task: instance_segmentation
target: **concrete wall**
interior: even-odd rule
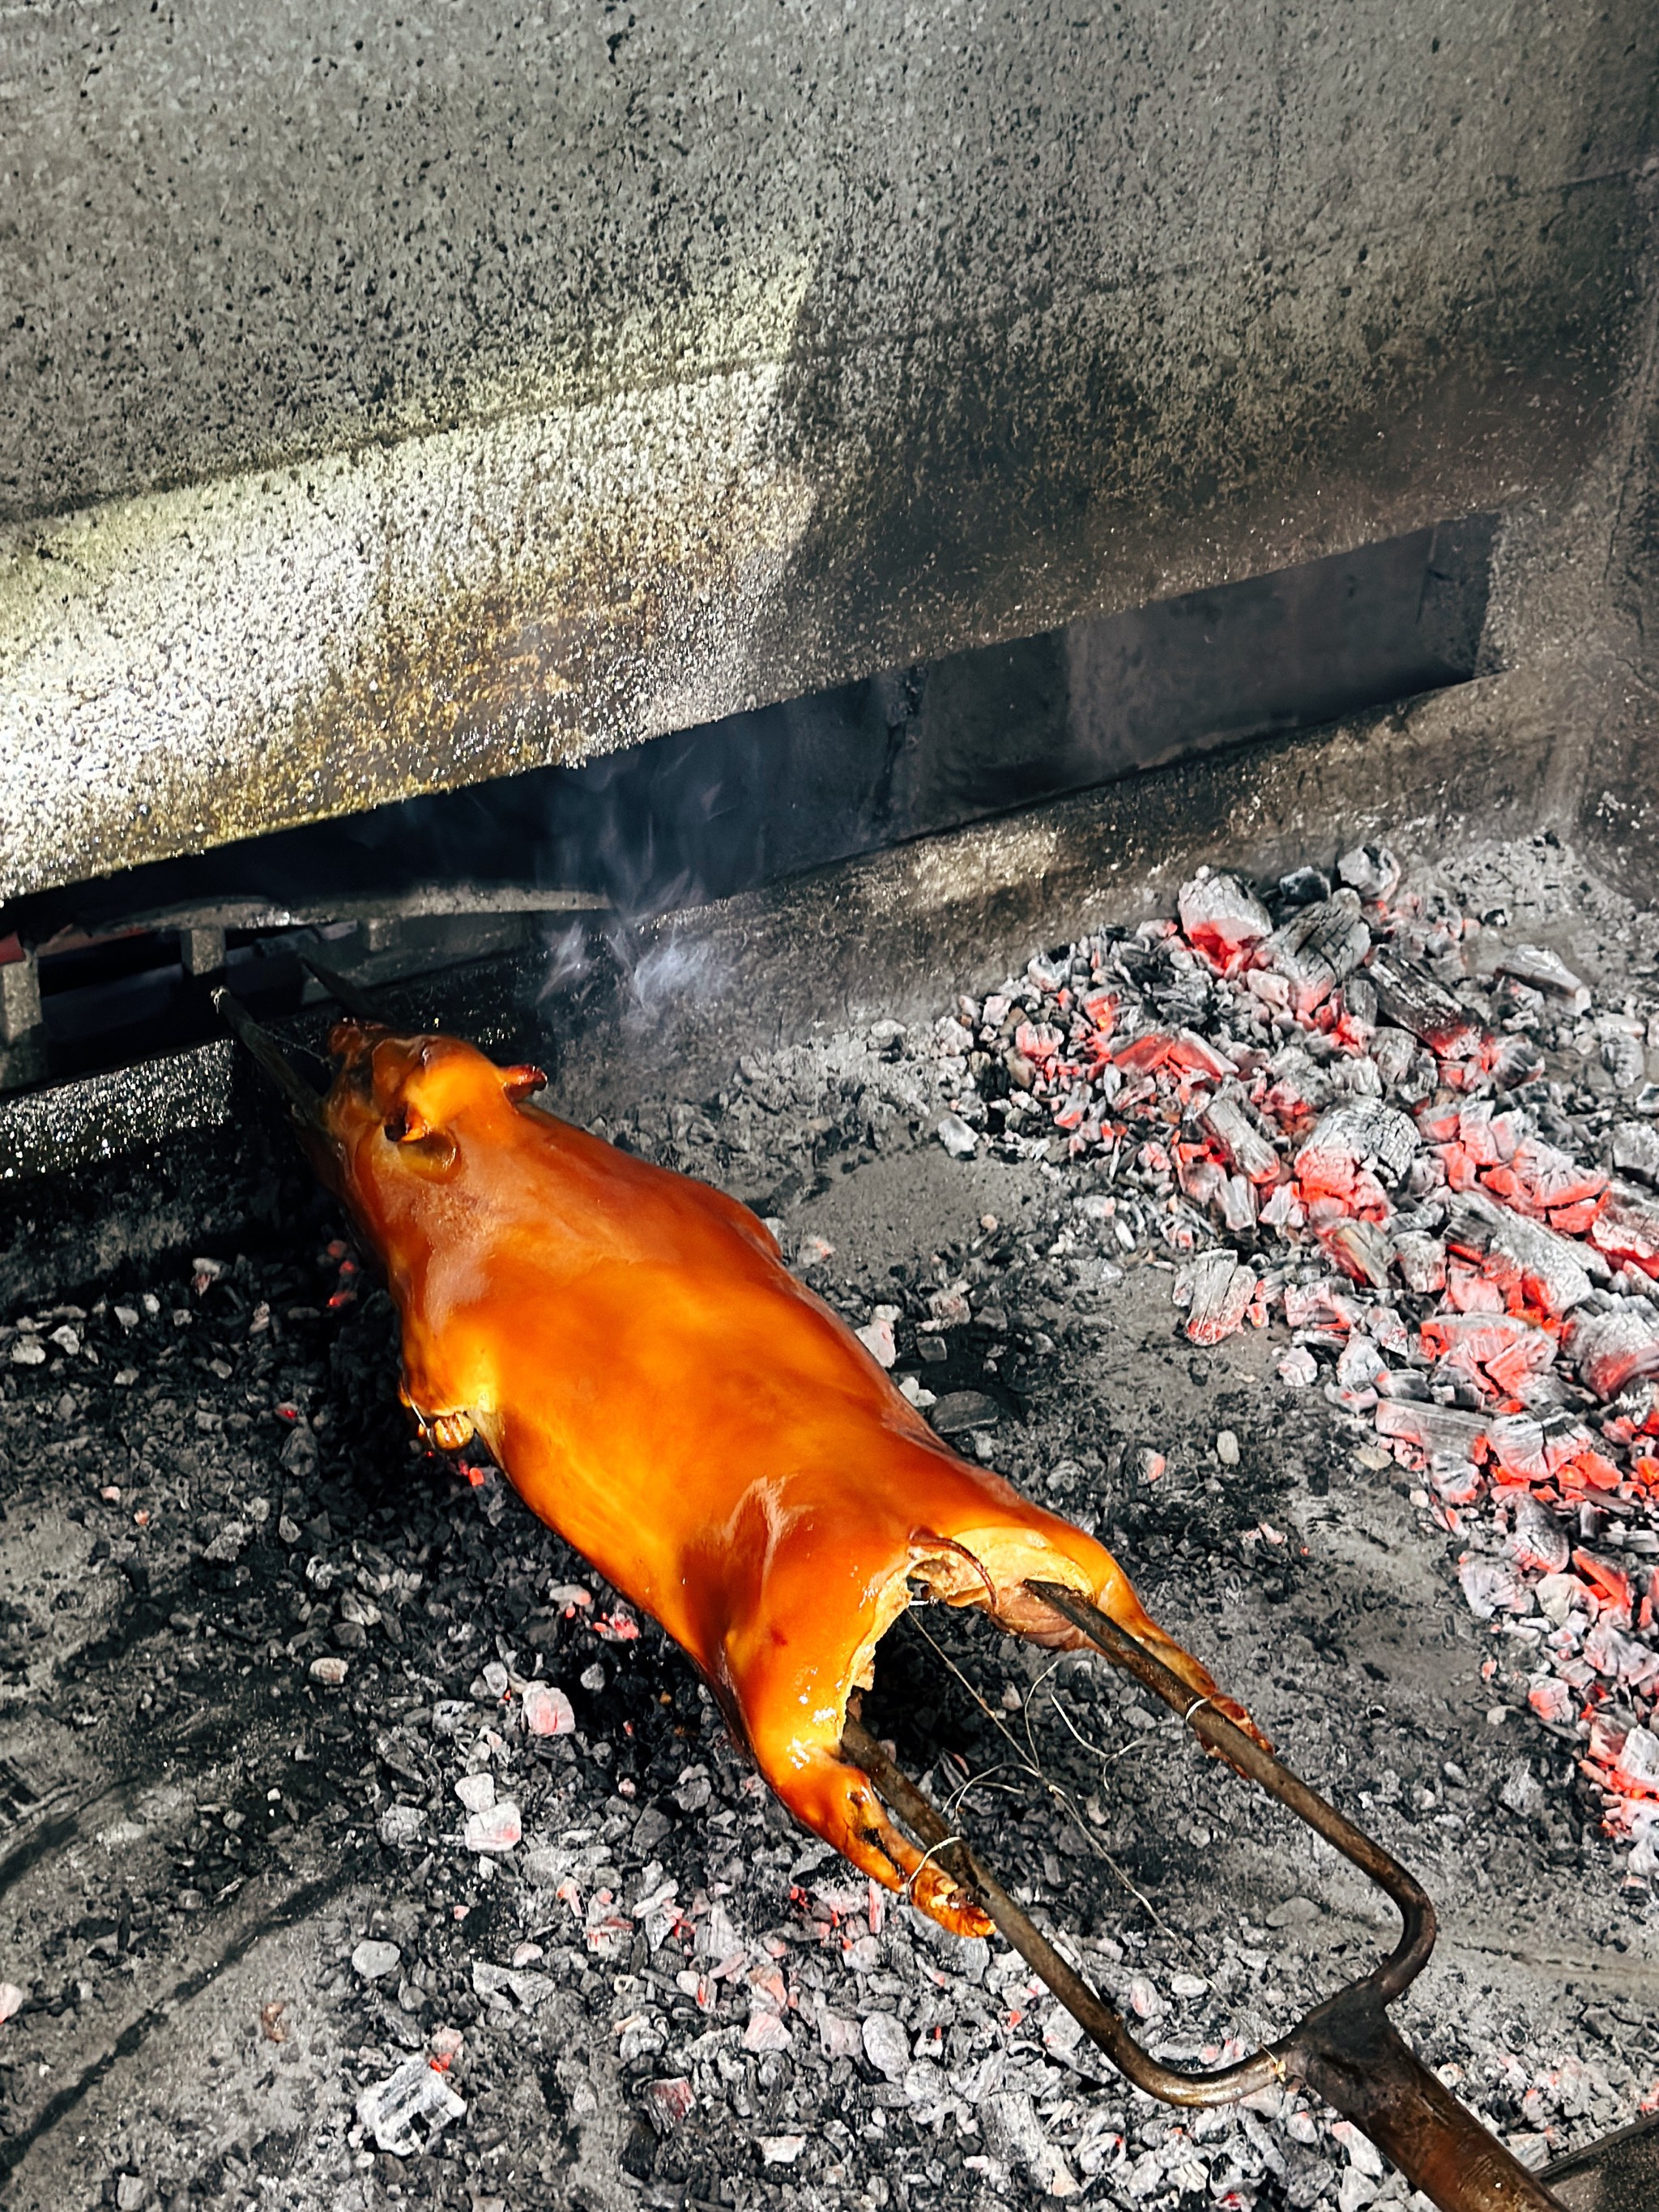
[[[1152,6],[971,5],[550,5],[537,15],[476,0],[422,7],[112,3],[13,13],[0,72],[0,896],[401,794],[592,751],[853,677],[1276,566],[1486,506],[1521,516],[1557,566],[1623,495],[1648,332],[1646,192],[1659,17],[1636,0]]]

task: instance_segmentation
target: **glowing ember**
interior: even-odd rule
[[[1458,1574],[1470,1607],[1528,1657],[1528,1703],[1540,1722],[1589,1746],[1583,1767],[1604,1794],[1606,1826],[1650,1852],[1659,1829],[1659,1782],[1650,1775],[1659,1677],[1654,1560],[1659,1558],[1659,1195],[1620,1176],[1659,1186],[1659,1128],[1626,1121],[1614,1133],[1607,1166],[1582,1158],[1536,1042],[1553,1024],[1577,1020],[1576,1051],[1598,1053],[1615,1089],[1641,1079],[1641,1024],[1622,1013],[1593,1014],[1590,992],[1553,952],[1529,945],[1502,952],[1489,985],[1473,982],[1465,949],[1474,927],[1442,897],[1402,890],[1393,855],[1367,846],[1343,857],[1338,891],[1306,869],[1265,899],[1236,877],[1204,872],[1179,893],[1180,921],[1099,933],[1030,966],[981,1007],[965,1000],[952,1111],[1010,1158],[1099,1158],[1118,1192],[1111,1218],[1118,1244],[1134,1251],[1145,1221],[1178,1262],[1173,1294],[1191,1342],[1209,1346],[1248,1324],[1281,1317],[1294,1336],[1279,1373],[1362,1419],[1423,1484],[1429,1510],[1463,1550]],[[1592,1723],[1616,1711],[1622,1731],[1592,1741]]]

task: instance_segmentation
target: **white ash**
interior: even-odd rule
[[[1132,1241],[1151,1231],[1182,1260],[1172,1293],[1194,1343],[1212,1344],[1285,1302],[1284,1274],[1258,1276],[1246,1255],[1206,1248],[1216,1235],[1267,1232],[1305,1282],[1328,1267],[1351,1285],[1333,1305],[1333,1402],[1374,1423],[1403,1464],[1425,1471],[1441,1523],[1466,1546],[1462,1583],[1479,1618],[1533,1614],[1537,1571],[1498,1557],[1521,1498],[1605,1543],[1615,1561],[1571,1547],[1579,1600],[1528,1655],[1525,1694],[1536,1717],[1577,1736],[1602,1792],[1607,1832],[1630,1844],[1639,1878],[1659,1834],[1659,1800],[1631,1785],[1618,1749],[1653,1716],[1659,1649],[1651,1556],[1659,1552],[1659,1389],[1643,1388],[1659,1367],[1659,1207],[1610,1182],[1606,1164],[1634,1168],[1653,1151],[1643,1124],[1607,1125],[1602,1083],[1627,1098],[1647,1079],[1647,1024],[1659,1021],[1659,994],[1601,1008],[1559,956],[1531,942],[1480,957],[1480,915],[1435,884],[1403,889],[1395,857],[1370,848],[1344,857],[1342,891],[1291,909],[1271,933],[1255,928],[1256,896],[1232,877],[1206,874],[1178,902],[1190,945],[1170,922],[1085,939],[1012,978],[980,1009],[979,1053],[946,1075],[964,1124],[976,1089],[990,1140],[1015,1154],[1103,1165]],[[995,1052],[1009,1037],[1054,1136],[1041,1136],[1001,1103],[1012,1094]],[[1428,1086],[1418,1052],[1376,1057],[1378,1012],[1433,1056]],[[1564,1346],[1582,1390],[1526,1316],[1575,1321]],[[1445,1349],[1437,1315],[1492,1316]],[[1280,1366],[1285,1381],[1306,1387],[1306,1358]]]
[[[11,2119],[33,2125],[62,2082],[263,1911],[324,1886],[293,1944],[277,1929],[209,1985],[236,2008],[222,2039],[188,2008],[179,2030],[227,2054],[177,2119],[177,2070],[119,2074],[119,2105],[81,2106],[56,2170],[136,2204],[252,2203],[274,2172],[303,2212],[398,2188],[409,2201],[777,2202],[983,2207],[1068,2185],[1111,2204],[1199,2199],[1343,2211],[1402,2201],[1355,2139],[1295,2097],[1186,2118],[1129,2094],[1001,1947],[956,1944],[792,1829],[736,1757],[716,1711],[671,1650],[511,1499],[499,1477],[410,1455],[386,1299],[288,1226],[279,1255],[234,1257],[198,1290],[194,1226],[173,1268],[84,1293],[86,1310],[9,1316],[0,1357],[15,1612],[3,1647],[15,1712],[45,1759],[81,1759],[100,1840],[48,1852],[19,1886],[0,1963],[20,2002],[4,2027]],[[1629,1257],[1589,1246],[1572,1358],[1532,1369],[1532,1342],[1422,1348],[1447,1286],[1486,1284],[1488,1255],[1449,1245],[1450,1201],[1419,1164],[1463,1138],[1420,1136],[1401,1185],[1356,1155],[1393,1270],[1382,1291],[1340,1273],[1315,1205],[1271,1205],[1321,1115],[1368,1100],[1435,1112],[1439,1066],[1354,994],[1353,1049],[1297,1022],[1285,974],[1221,976],[1158,923],[1039,961],[1009,989],[948,1010],[973,1042],[890,1023],[747,1060],[721,1096],[638,1109],[617,1139],[725,1182],[781,1223],[789,1259],[860,1328],[892,1330],[895,1376],[936,1409],[963,1396],[997,1466],[1114,1542],[1162,1620],[1218,1662],[1318,1782],[1425,1873],[1451,1933],[1405,2027],[1528,2158],[1632,2118],[1659,2066],[1641,1975],[1651,1911],[1642,1840],[1598,1833],[1604,1802],[1576,1760],[1641,1790],[1659,1764],[1642,1626],[1601,1609],[1589,1570],[1651,1575],[1649,1516],[1593,1487],[1566,1513],[1524,1471],[1587,1448],[1628,1468],[1645,1377],[1599,1399],[1580,1366],[1641,1352]],[[928,1620],[1078,1808],[970,1791],[963,1820],[1156,2047],[1194,2063],[1275,2031],[1374,1954],[1374,1914],[1109,1674]],[[1550,854],[1503,863],[1504,889],[1425,898],[1407,951],[1459,1005],[1546,1062],[1519,1097],[1538,1143],[1590,1170],[1639,1109],[1568,1002],[1501,981],[1452,917],[1506,903],[1530,942],[1548,933],[1525,898],[1563,893]],[[1475,1696],[1472,1724],[1407,1691],[1383,1625],[1424,1562],[1423,1529],[1445,1540],[1443,1688]],[[908,1748],[939,1797],[1012,1754],[941,1686]],[[1097,988],[1096,954],[1144,1060],[1060,1081],[1071,1011]],[[1249,1294],[1234,1336],[1195,1346],[1170,1297],[1176,1270],[1213,1252]],[[1445,1423],[1443,1453],[1401,1472],[1424,1496],[1419,1525],[1377,1470],[1385,1419]],[[1534,1918],[1593,1961],[1571,1996],[1503,1950]],[[899,1191],[932,1175],[966,1197],[872,1250]],[[463,1782],[521,1831],[494,1853],[467,1849]],[[1226,1097],[1273,1159],[1222,1146],[1201,1103]],[[1241,1175],[1263,1202],[1250,1230],[1218,1235]],[[385,2149],[401,2077],[430,2108]],[[1530,1599],[1478,1618],[1457,1591],[1464,1559],[1480,1593]],[[951,1112],[975,1133],[973,1157],[951,1162],[933,1132]],[[1435,1633],[1432,1593],[1401,1621],[1402,1650]],[[1476,1378],[1517,1357],[1511,1413]],[[297,1169],[286,1187],[289,1221],[316,1204]],[[1296,1361],[1316,1387],[1279,1389],[1272,1370]],[[1537,1674],[1560,1717],[1525,1710]],[[1153,1901],[1151,1920],[1100,1851]],[[1248,1390],[1226,1362],[1256,1349]]]

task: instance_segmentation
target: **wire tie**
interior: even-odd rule
[[[902,1891],[908,1901],[913,1899],[914,1886],[936,1853],[963,1843],[965,1839],[960,1833],[947,1836],[928,1849],[905,1880]],[[949,1870],[940,1869],[948,1875]]]

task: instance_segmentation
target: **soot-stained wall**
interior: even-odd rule
[[[551,759],[574,759],[770,701],[1305,559],[1478,509],[1567,508],[1586,466],[1615,446],[1644,343],[1644,185],[1659,19],[1635,3],[1233,5],[722,6],[278,5],[112,3],[22,14],[9,27],[0,109],[0,896]]]

